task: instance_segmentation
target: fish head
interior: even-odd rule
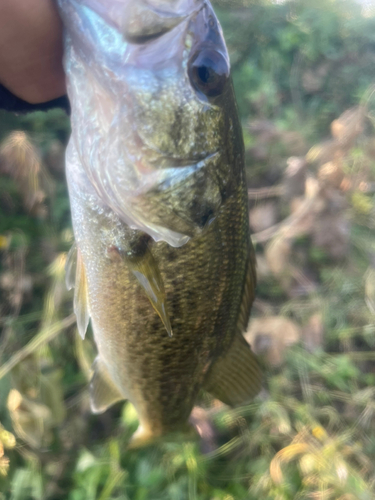
[[[82,29],[73,33],[70,40],[75,50],[72,60],[80,59],[78,70],[87,65],[85,93],[90,114],[85,133],[77,136],[76,144],[86,172],[100,197],[133,228],[141,229],[157,240],[163,240],[174,246],[182,245],[191,237],[202,232],[216,217],[225,199],[232,194],[241,169],[235,167],[242,159],[242,141],[230,74],[230,61],[220,25],[209,2],[204,0],[81,0],[78,4],[88,8],[84,27],[91,37],[82,43]],[[74,118],[75,85],[70,85]],[[71,70],[80,73],[73,64]],[[80,102],[78,106],[84,110],[85,106]],[[60,0],[60,5],[67,1],[74,0]]]

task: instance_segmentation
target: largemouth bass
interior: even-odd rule
[[[184,429],[201,388],[228,405],[244,404],[260,390],[261,374],[257,362],[242,334],[247,325],[256,281],[254,254],[250,238],[242,136],[230,74],[229,58],[219,23],[209,2],[202,0],[57,0],[65,27],[65,65],[72,111],[72,134],[67,151],[66,170],[76,244],[67,259],[67,283],[75,287],[74,306],[80,333],[83,338],[90,318],[98,351],[90,388],[91,407],[94,412],[102,412],[119,400],[129,399],[138,413],[140,425],[132,441],[133,446],[147,444],[166,434]]]

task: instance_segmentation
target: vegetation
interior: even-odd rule
[[[164,443],[149,449],[127,451],[126,444],[137,426],[136,414],[130,403],[119,404],[101,416],[90,414],[87,389],[95,347],[91,337],[82,342],[76,330],[71,293],[64,288],[64,263],[73,239],[62,157],[69,133],[69,121],[62,111],[15,116],[0,112],[0,500],[307,500],[373,500],[375,488],[375,181],[375,18],[369,6],[366,11],[353,0],[297,0],[281,3],[251,0],[219,0],[215,1],[232,57],[233,75],[243,126],[246,150],[251,222],[258,261],[259,286],[247,337],[262,360],[266,376],[264,389],[252,404],[232,410],[204,396],[192,415],[202,434],[200,442]]]

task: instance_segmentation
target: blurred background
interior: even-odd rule
[[[87,386],[95,350],[91,333],[83,343],[78,335],[72,310],[72,294],[64,288],[64,260],[73,240],[64,171],[64,151],[69,135],[69,120],[62,110],[18,116],[0,112],[0,500],[295,500],[372,500],[375,496],[375,201],[375,5],[353,0],[311,0],[276,1],[218,0],[213,2],[226,36],[245,141],[251,229],[257,256],[259,281],[256,301],[246,337],[259,355],[266,374],[264,390],[251,405],[232,410],[214,401],[204,400],[192,413],[202,437],[201,442],[167,443],[139,451],[126,451],[126,444],[137,426],[136,414],[130,403],[119,404],[101,416],[90,415]]]

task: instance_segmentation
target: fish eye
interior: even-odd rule
[[[206,48],[195,53],[192,57],[189,63],[189,77],[192,84],[197,90],[209,97],[217,96],[221,94],[228,79],[230,74],[229,65],[226,59],[221,53],[209,48]]]

